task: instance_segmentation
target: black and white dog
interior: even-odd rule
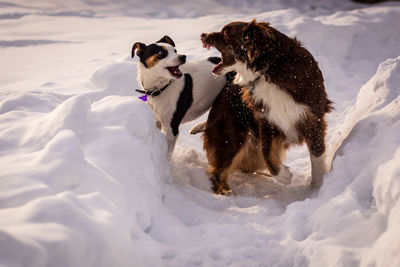
[[[143,90],[136,90],[146,95],[142,100],[148,99],[147,103],[151,106],[155,114],[156,119],[162,131],[166,136],[168,147],[168,158],[172,154],[179,131],[179,125],[196,119],[208,110],[227,82],[227,76],[217,76],[212,74],[213,68],[219,63],[221,59],[217,57],[211,57],[207,59],[188,62],[186,64],[186,56],[177,54],[174,41],[169,36],[165,36],[155,43],[148,45],[138,42],[133,45],[132,52],[132,59],[137,54],[140,60],[138,62],[138,74],[137,78]],[[205,124],[200,123],[191,130],[191,133],[202,131]]]

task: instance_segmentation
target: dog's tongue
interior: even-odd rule
[[[221,60],[213,69],[213,73],[217,73],[221,68],[223,63]]]
[[[182,72],[180,71],[178,66],[174,66],[176,67],[168,67],[168,69],[172,75],[177,76],[183,75],[182,74]]]

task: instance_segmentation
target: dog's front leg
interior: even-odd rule
[[[176,140],[178,136],[178,132],[175,136],[170,126],[169,128],[168,126],[165,132],[167,142],[168,146],[168,152],[167,157],[168,155],[168,160],[170,160],[172,156],[173,151],[175,146]]]
[[[321,155],[318,157],[315,156],[310,153],[311,167],[311,180],[310,184],[311,188],[313,188],[317,189],[321,187],[323,183],[323,177],[326,172],[325,153]]]
[[[322,119],[317,120],[309,126],[304,128],[303,132],[305,137],[310,155],[311,167],[311,180],[310,184],[311,188],[315,189],[319,189],[323,182],[323,177],[326,173],[325,152],[325,139],[326,123],[323,117]]]

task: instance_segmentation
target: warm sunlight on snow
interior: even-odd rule
[[[373,5],[357,4],[347,0],[334,1],[256,0],[147,1],[53,0],[46,1],[8,0],[0,3],[0,265],[5,267],[80,266],[84,267],[175,266],[400,266],[400,2],[389,2]],[[304,147],[293,148],[288,156],[287,164],[295,175],[291,186],[277,186],[266,178],[235,174],[230,182],[237,196],[217,196],[211,192],[207,172],[207,164],[201,137],[188,134],[193,125],[208,118],[206,114],[196,121],[182,125],[176,149],[170,163],[166,159],[167,143],[157,128],[152,110],[137,97],[137,59],[129,57],[134,42],[153,43],[166,34],[173,38],[179,52],[192,60],[220,54],[214,49],[204,50],[200,41],[200,33],[220,30],[222,26],[231,21],[249,21],[254,18],[267,22],[289,36],[296,36],[315,57],[324,75],[327,92],[336,107],[328,116],[328,155],[333,166],[317,196],[304,200],[298,190],[306,184],[310,175],[308,152]]]

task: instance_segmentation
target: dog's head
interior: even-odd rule
[[[248,23],[244,22],[233,22],[224,26],[220,32],[215,32],[207,34],[203,33],[201,36],[201,40],[205,48],[215,47],[221,54],[223,60],[212,71],[216,74],[224,74],[230,71],[236,71],[235,66],[236,63],[244,63],[249,68],[255,71],[264,68],[269,62],[280,47],[287,44],[280,44],[276,41],[278,32],[267,24],[263,22],[259,23],[254,20]]]
[[[174,79],[179,79],[182,75],[182,73],[178,67],[186,62],[186,55],[179,55],[176,50],[174,41],[168,36],[165,36],[153,44],[148,45],[138,42],[135,43],[132,48],[132,59],[135,54],[140,58],[140,63],[147,69],[151,69],[156,74]]]

